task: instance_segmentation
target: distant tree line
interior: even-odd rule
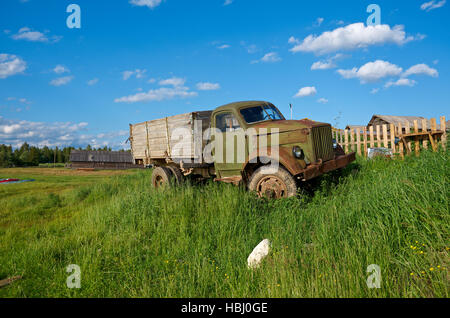
[[[69,162],[70,154],[71,150],[78,149],[78,150],[103,151],[111,151],[111,148],[106,146],[102,148],[94,148],[89,145],[85,148],[66,147],[62,148],[57,147],[51,148],[45,146],[42,148],[31,146],[27,143],[23,143],[21,147],[13,149],[11,145],[0,144],[0,167],[13,167],[36,166],[42,163],[64,163]],[[119,151],[125,151],[124,149]]]

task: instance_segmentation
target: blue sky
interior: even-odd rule
[[[450,45],[449,36],[450,24],[449,5],[445,0],[377,1],[354,1],[194,0],[70,0],[2,0],[0,14],[0,143],[17,145],[24,141],[41,146],[85,145],[121,147],[128,136],[128,124],[198,110],[208,110],[229,102],[243,100],[267,100],[273,102],[289,118],[289,103],[294,104],[294,119],[306,118],[333,123],[341,127],[347,124],[366,124],[373,114],[412,115],[428,117],[448,116],[450,90],[449,59]],[[81,29],[71,29],[66,26],[66,8],[73,2],[81,7]],[[381,26],[367,26],[367,6],[375,2],[381,9]]]

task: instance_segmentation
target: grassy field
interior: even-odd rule
[[[345,170],[340,180],[334,173],[317,180],[313,186],[315,194],[306,191],[301,198],[272,201],[260,200],[240,187],[210,182],[204,185],[187,186],[164,191],[155,191],[150,188],[150,171],[114,172],[74,172],[61,169],[0,169],[0,177],[35,178],[35,182],[0,186],[0,279],[21,274],[23,278],[0,290],[0,297],[449,297],[449,151],[440,153],[424,152],[420,158],[410,157],[403,161],[380,160],[367,161],[361,158]],[[254,247],[264,238],[272,240],[272,250],[259,269],[247,270],[246,259]],[[70,263],[81,266],[81,289],[67,289],[66,284],[66,268]],[[369,289],[366,284],[367,268],[372,263],[381,267],[381,289]]]

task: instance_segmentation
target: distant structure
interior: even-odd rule
[[[127,151],[94,151],[76,150],[72,150],[70,154],[70,164],[69,166],[73,169],[127,169],[142,168],[142,166],[134,164],[132,154]]]
[[[422,121],[426,118],[417,116],[403,116],[381,115],[373,115],[367,126],[367,127],[386,124],[388,125],[388,132],[390,129],[390,124],[394,124],[396,127],[400,123],[404,128],[408,123],[411,128],[415,127],[414,126],[414,121],[417,120],[418,127],[421,131],[422,127]],[[427,127],[429,131],[431,126],[430,120],[427,120]],[[446,127],[448,131],[449,125],[448,127],[449,121],[446,121]],[[437,124],[437,129],[440,130],[440,124]]]

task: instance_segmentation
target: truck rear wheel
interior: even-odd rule
[[[178,185],[182,184],[184,180],[184,177],[180,169],[180,168],[173,166],[168,166],[167,168],[170,170],[175,180]]]
[[[259,197],[265,197],[277,199],[280,198],[285,198],[295,196],[297,192],[297,188],[296,183],[292,175],[282,167],[278,167],[277,171],[271,171],[268,174],[266,170],[265,172],[266,167],[260,167],[253,173],[250,179],[248,186],[249,190],[254,191],[258,194]]]
[[[170,186],[170,180],[172,176],[172,173],[168,168],[164,167],[156,167],[153,171],[151,180],[153,188],[160,188],[168,186]]]

